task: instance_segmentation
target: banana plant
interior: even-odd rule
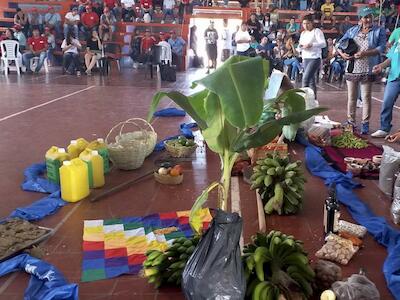
[[[210,150],[219,155],[221,162],[221,178],[219,183],[213,183],[196,201],[194,208],[201,207],[207,199],[209,190],[219,187],[219,208],[226,211],[231,179],[231,170],[239,154],[248,149],[261,146],[270,142],[281,133],[284,126],[290,138],[294,138],[297,131],[298,124],[307,119],[326,110],[322,108],[317,108],[306,110],[304,98],[299,94],[299,90],[288,90],[275,99],[270,99],[269,103],[280,111],[281,118],[277,119],[273,117],[261,120],[264,106],[264,94],[269,82],[269,66],[267,61],[259,57],[251,58],[240,56],[234,56],[229,59],[218,69],[213,73],[193,83],[193,86],[203,86],[202,90],[187,96],[178,91],[164,92],[157,92],[153,98],[147,120],[150,121],[160,102],[165,97],[170,98],[190,115],[197,124]],[[197,209],[192,209],[192,220]]]

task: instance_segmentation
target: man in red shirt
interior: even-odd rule
[[[156,44],[156,40],[152,35],[151,37],[150,29],[146,29],[145,31],[145,35],[142,39],[141,46],[141,52],[146,55],[149,54],[152,47],[152,46]]]
[[[45,37],[40,36],[40,33],[38,29],[33,29],[32,34],[33,36],[28,39],[27,46],[29,47],[29,51],[23,54],[23,63],[26,67],[27,73],[32,73],[32,70],[30,68],[30,62],[33,57],[39,57],[39,60],[35,70],[36,73],[38,73],[43,65],[45,59],[47,54],[48,45],[47,38]]]
[[[92,7],[88,5],[86,7],[86,12],[83,13],[81,17],[81,22],[82,24],[81,29],[85,34],[86,38],[88,36],[91,31],[96,30],[99,24],[99,17],[96,13],[92,11]]]

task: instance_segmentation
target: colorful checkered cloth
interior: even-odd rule
[[[147,250],[156,249],[163,251],[171,245],[174,239],[181,237],[192,237],[194,234],[189,224],[189,217],[190,211],[179,211],[181,212],[162,213],[154,214],[143,217],[127,217],[118,219],[100,220],[84,220],[83,243],[82,281],[86,282],[111,278],[124,274],[130,274],[137,275],[142,268],[142,264],[146,258],[145,254]],[[207,228],[212,218],[209,209],[201,209],[200,215],[203,223],[203,228]]]

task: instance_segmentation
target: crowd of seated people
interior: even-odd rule
[[[0,39],[16,39],[19,43],[21,55],[28,53],[23,61],[26,68],[30,55],[40,57],[38,67],[42,66],[44,54],[50,65],[55,63],[53,52],[58,47],[56,41],[63,41],[61,47],[63,55],[63,71],[68,74],[81,74],[83,69],[76,66],[78,59],[85,62],[86,72],[89,76],[102,54],[102,48],[106,42],[112,40],[116,29],[116,23],[120,21],[133,21],[169,23],[182,22],[184,14],[190,13],[195,5],[217,5],[217,1],[178,0],[77,0],[65,16],[63,22],[59,13],[55,11],[54,7],[50,6],[46,12],[40,12],[35,7],[26,13],[18,8],[14,17],[14,27],[7,31]],[[247,55],[261,55],[272,62],[275,68],[285,71],[292,80],[298,79],[303,70],[298,43],[300,35],[302,29],[298,21],[299,17],[292,16],[287,23],[279,18],[278,7],[282,9],[300,9],[300,1],[290,1],[282,0],[277,2],[267,10],[257,6],[246,23],[248,32],[251,38]],[[335,50],[334,43],[350,28],[355,25],[347,14],[339,23],[334,16],[335,12],[351,11],[352,0],[306,0],[306,10],[312,15],[317,26],[326,29],[326,23],[330,23],[329,29],[335,29],[333,39],[327,41],[328,46],[323,50],[323,66],[320,73],[328,80],[338,80],[344,72],[344,62]],[[186,41],[172,32],[169,38],[166,32],[154,37],[149,30],[135,33],[131,46],[131,57],[136,63],[146,61],[152,45],[164,40],[170,45],[173,53],[174,63],[181,67]],[[397,11],[396,2],[390,0],[372,1],[368,4],[374,7],[375,23],[386,27],[389,33],[396,24]],[[32,43],[39,37],[46,42],[45,51],[41,51],[39,56]],[[74,45],[74,41],[78,41],[80,46]],[[231,39],[234,43],[233,35],[237,32],[233,32]]]

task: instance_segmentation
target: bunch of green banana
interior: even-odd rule
[[[332,144],[334,147],[341,148],[349,148],[362,149],[367,147],[368,143],[364,140],[355,136],[352,132],[347,131],[339,135],[332,138]]]
[[[160,287],[162,284],[167,283],[178,285],[180,285],[183,271],[189,258],[193,252],[198,243],[200,238],[196,236],[192,238],[187,238],[183,237],[176,239],[168,249],[164,252],[157,250],[150,250],[145,253],[147,257],[143,264],[143,273],[144,277],[148,278],[148,282],[154,284],[156,288]]]
[[[268,235],[259,233],[252,237],[252,243],[244,246],[243,254],[243,260],[247,283],[246,297],[250,297],[254,300],[277,300],[281,294],[288,300],[299,294],[304,298],[309,298],[312,294],[312,282],[315,276],[314,272],[310,266],[307,255],[304,251],[301,241],[295,240],[293,236],[289,236],[278,231],[271,231]]]
[[[304,187],[306,180],[301,169],[301,161],[298,161],[291,163],[288,157],[282,158],[277,155],[273,155],[269,154],[265,159],[261,159],[257,161],[256,165],[253,169],[253,174],[251,178],[252,184],[251,189],[259,189],[259,192],[264,204],[264,209],[267,214],[271,214],[274,210],[279,214],[290,214],[297,213],[302,206]]]

